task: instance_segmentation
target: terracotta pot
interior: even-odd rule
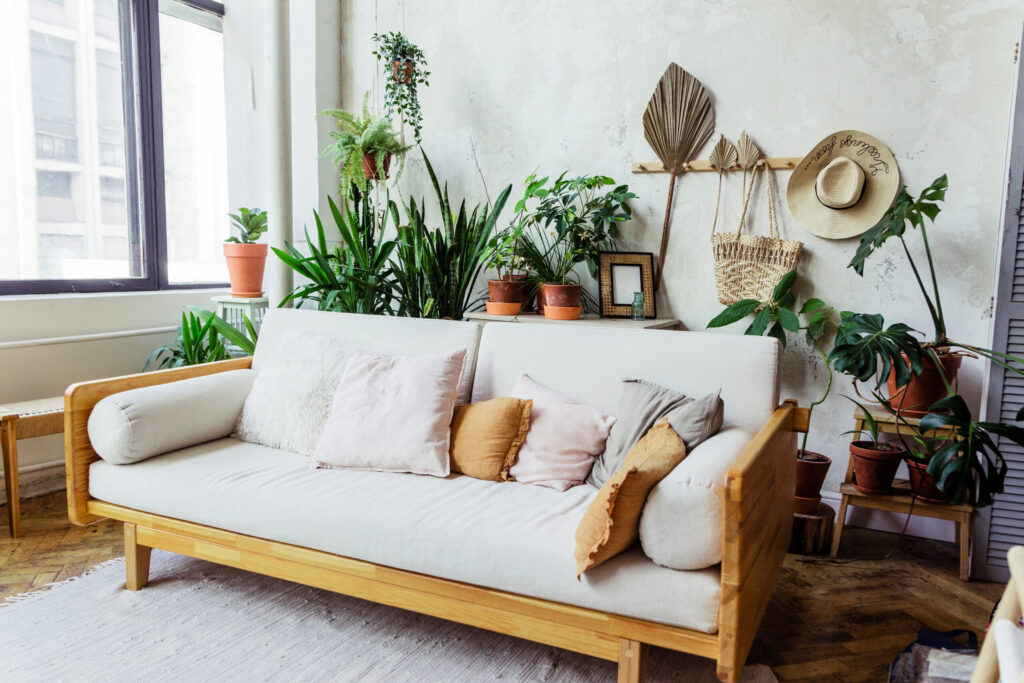
[[[520,302],[504,302],[486,301],[486,310],[488,314],[499,315],[517,315],[521,312],[523,304]]]
[[[578,284],[564,284],[544,283],[540,285],[542,306],[567,307],[579,307],[582,294],[582,285]]]
[[[918,460],[906,458],[905,462],[907,466],[910,487],[919,500],[939,504],[949,504],[948,498],[936,485],[935,479],[927,470],[928,465]]]
[[[410,60],[394,60],[391,65],[392,77],[395,82],[410,83],[412,79],[413,71],[413,62]]]
[[[524,303],[526,298],[526,288],[527,284],[524,279],[511,279],[504,278],[495,280],[488,280],[488,290],[490,301],[494,302],[509,303]]]
[[[578,320],[581,315],[582,308],[578,306],[573,307],[567,306],[553,306],[549,304],[544,306],[544,316],[549,319],[558,320]]]
[[[363,155],[362,163],[365,177],[369,180],[380,180],[376,163],[376,152],[370,152]],[[392,154],[387,154],[383,162],[384,179],[389,178],[389,168]]]
[[[794,512],[798,514],[812,515],[817,512],[821,499],[821,495],[816,495],[812,497],[808,497],[794,496]]]
[[[896,389],[894,375],[890,375],[888,382],[890,400],[894,409],[898,409],[905,417],[921,417],[926,414],[931,405],[947,395],[946,386],[933,361],[928,355],[922,358],[922,373],[911,378],[909,384],[902,388]],[[963,357],[959,355],[952,355],[939,352],[939,359],[949,384],[954,385]]]
[[[223,247],[228,269],[231,286],[231,296],[242,298],[255,298],[263,296],[262,286],[268,250],[267,244],[243,243],[224,243]]]
[[[887,494],[892,492],[892,483],[901,460],[906,456],[905,449],[899,443],[891,443],[889,450],[877,450],[873,448],[873,443],[869,441],[857,441],[850,444],[850,453],[854,463],[854,486],[858,491],[871,494]]]
[[[796,463],[796,477],[795,494],[797,498],[811,499],[816,497],[820,499],[820,490],[831,464],[831,459],[821,454],[810,452],[803,452],[804,458],[798,457]],[[811,512],[817,509],[813,508]]]

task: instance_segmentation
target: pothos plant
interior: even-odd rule
[[[398,179],[404,166],[404,156],[412,146],[402,144],[390,118],[374,116],[369,110],[369,92],[364,97],[361,116],[341,109],[328,110],[324,112],[337,120],[338,129],[329,133],[334,142],[323,150],[322,154],[331,156],[340,173],[340,189],[343,197],[348,196],[350,185],[355,185],[361,190],[367,190],[370,181],[365,175],[363,161],[364,155],[372,154],[377,178],[387,178],[385,166],[391,154],[399,158],[399,166],[394,178]]]
[[[372,53],[383,65],[385,84],[385,105],[389,117],[397,113],[413,128],[416,142],[421,142],[422,117],[418,95],[418,86],[429,86],[427,64],[424,54],[420,48],[411,42],[400,32],[374,33],[372,38],[376,46]]]

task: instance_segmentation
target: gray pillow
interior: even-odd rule
[[[657,423],[666,418],[690,451],[719,430],[723,419],[723,404],[717,391],[696,400],[680,393],[653,383],[641,380],[630,379],[623,381],[615,423],[606,442],[606,450],[596,461],[586,481],[593,486],[600,488],[620,467],[628,454],[640,439]]]

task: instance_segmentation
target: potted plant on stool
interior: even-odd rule
[[[268,249],[266,244],[255,243],[267,229],[267,213],[257,208],[244,208],[239,209],[237,214],[229,214],[232,226],[240,232],[239,237],[231,236],[226,239],[223,247],[229,273],[232,296],[242,298],[257,298],[263,295],[262,285]]]
[[[351,184],[355,184],[362,190],[366,190],[371,180],[388,180],[392,156],[399,157],[400,164],[396,179],[404,166],[404,156],[411,146],[403,144],[394,130],[390,118],[371,115],[368,108],[369,92],[363,99],[362,117],[341,109],[329,110],[324,112],[337,120],[338,129],[329,133],[335,142],[325,149],[322,154],[330,154],[340,173],[340,186],[345,194]]]
[[[892,484],[900,463],[908,453],[901,441],[879,442],[877,423],[868,409],[861,404],[849,399],[860,408],[864,416],[864,421],[870,440],[857,440],[852,442],[849,447],[854,469],[854,487],[859,491],[870,494],[886,494],[892,492]],[[860,430],[851,430],[845,434],[861,434]]]

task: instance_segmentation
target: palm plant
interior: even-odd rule
[[[425,201],[411,198],[406,208],[408,224],[399,226],[397,212],[392,213],[399,238],[392,269],[400,315],[415,317],[460,318],[483,298],[474,294],[473,289],[483,267],[491,234],[511,191],[511,184],[499,194],[492,208],[477,206],[467,214],[465,199],[461,202],[456,213],[449,198],[447,184],[442,188],[428,157],[424,152],[424,161],[431,180],[441,218],[441,227],[429,229]]]
[[[398,211],[394,203],[387,199],[379,226],[369,197],[355,184],[350,186],[353,202],[343,202],[343,210],[329,197],[328,202],[342,244],[330,249],[320,216],[314,211],[317,232],[315,242],[306,230],[306,238],[309,255],[304,255],[287,241],[284,250],[273,248],[275,254],[289,267],[308,282],[301,284],[282,300],[280,306],[292,301],[315,303],[319,310],[385,315],[393,314],[395,301],[390,257],[398,245],[395,240],[381,240],[381,228],[391,213]]]
[[[143,368],[144,373],[152,363],[160,359],[156,369],[174,368],[230,359],[229,354],[214,325],[213,317],[204,321],[192,311],[182,313],[181,325],[177,329],[178,338],[173,344],[160,346],[148,358]]]
[[[246,355],[253,355],[258,338],[258,333],[251,321],[245,314],[241,315],[245,328],[244,333],[211,311],[198,306],[190,305],[187,309],[201,320],[204,324],[209,320],[212,324],[213,328],[228,342],[239,348]]]

